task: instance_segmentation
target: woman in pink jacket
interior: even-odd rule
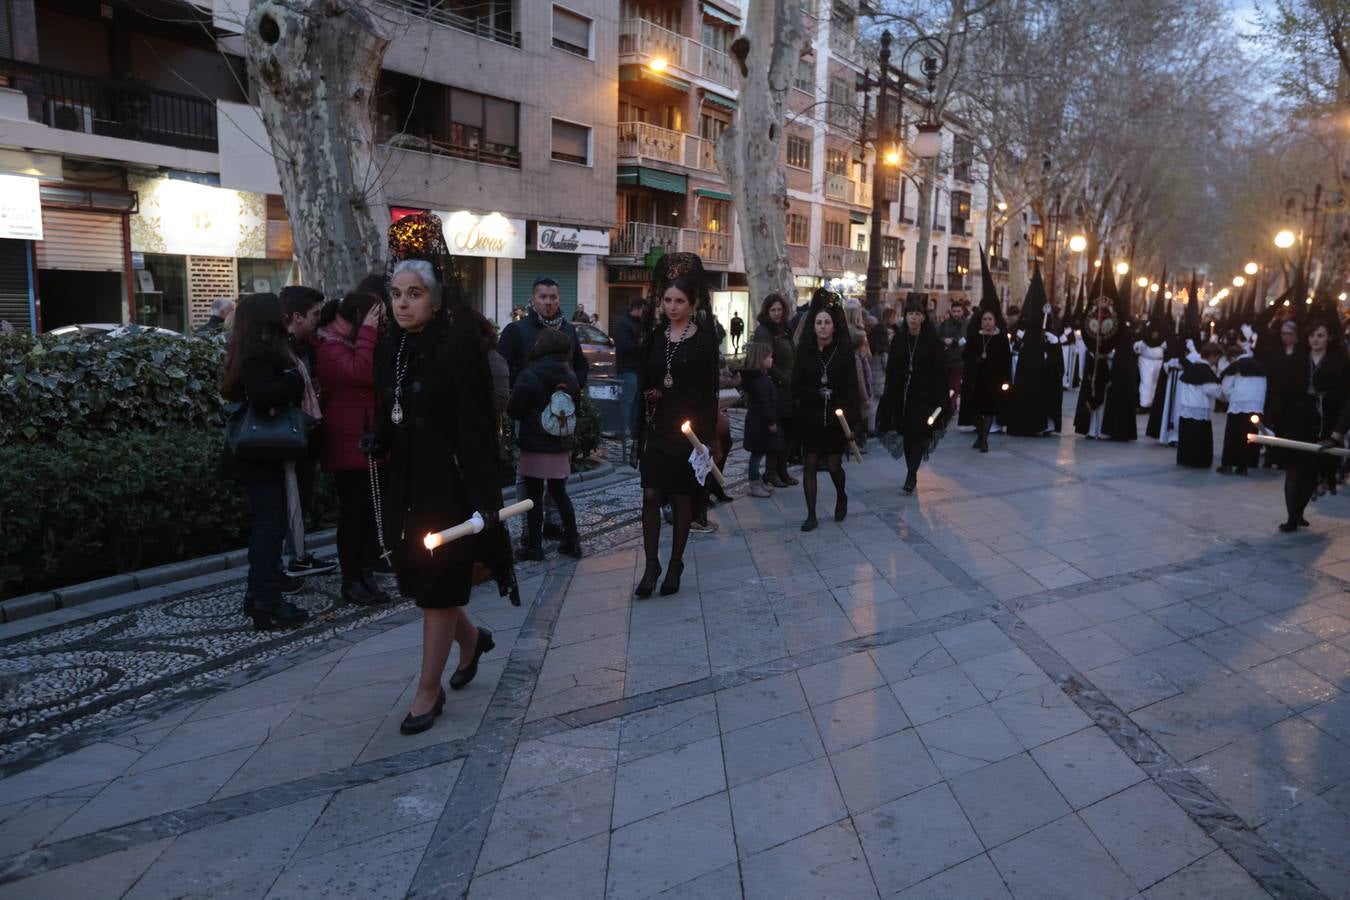
[[[374,419],[375,397],[373,370],[374,351],[383,317],[384,302],[375,294],[359,290],[325,306],[316,335],[316,373],[321,389],[322,417],[322,467],[333,474],[339,501],[337,548],[342,580],[342,599],[362,606],[389,601],[390,597],[379,587],[372,570],[377,557],[377,538],[371,491],[371,471],[366,457],[357,446]]]

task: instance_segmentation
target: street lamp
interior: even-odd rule
[[[1075,253],[1081,253],[1086,249],[1087,243],[1086,237],[1080,234],[1074,234],[1069,241],[1069,249]]]
[[[1140,289],[1148,287],[1149,283],[1149,279],[1145,276],[1141,276],[1137,279],[1136,284]]]
[[[1292,247],[1297,239],[1295,235],[1290,229],[1282,229],[1274,236],[1274,243],[1277,248],[1282,249],[1288,249]]]
[[[1259,265],[1254,261],[1249,261],[1244,267],[1244,272],[1249,276],[1253,276],[1257,274],[1259,270]]]
[[[1129,262],[1122,261],[1117,263],[1116,267],[1116,272],[1118,276],[1122,276],[1127,275],[1130,269]]]
[[[997,209],[1001,212],[1007,212],[1008,206],[1006,202],[1002,200],[999,200],[996,205]]]
[[[648,67],[653,71],[659,73],[666,71],[669,64],[668,60],[662,56],[655,56],[648,63]]]
[[[1239,275],[1233,278],[1232,283],[1233,287],[1240,288],[1244,286],[1246,282],[1246,280],[1243,276]]]
[[[898,166],[901,161],[901,154],[898,147],[892,147],[885,152],[885,162],[891,166]]]
[[[1149,287],[1150,292],[1157,293],[1160,289],[1160,285],[1157,283],[1151,283]]]

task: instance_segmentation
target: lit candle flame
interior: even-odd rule
[[[1260,414],[1253,414],[1250,418],[1251,423],[1259,426],[1260,422]]]
[[[687,436],[693,435],[692,427],[690,421],[686,420],[680,427],[682,432]]]
[[[434,533],[428,533],[424,538],[423,543],[427,550],[436,550],[442,543],[440,536]]]
[[[1001,385],[1001,390],[1006,391],[1010,390],[1010,386],[1007,382]]]

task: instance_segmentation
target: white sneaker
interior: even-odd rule
[[[748,492],[749,496],[757,498],[768,498],[772,496],[772,488],[761,481],[756,480],[750,482]]]

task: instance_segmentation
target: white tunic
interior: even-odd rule
[[[1134,349],[1139,358],[1138,362],[1139,378],[1139,406],[1146,408],[1151,407],[1155,397],[1158,383],[1164,360],[1164,350],[1162,346],[1150,347],[1141,341],[1134,344]]]

